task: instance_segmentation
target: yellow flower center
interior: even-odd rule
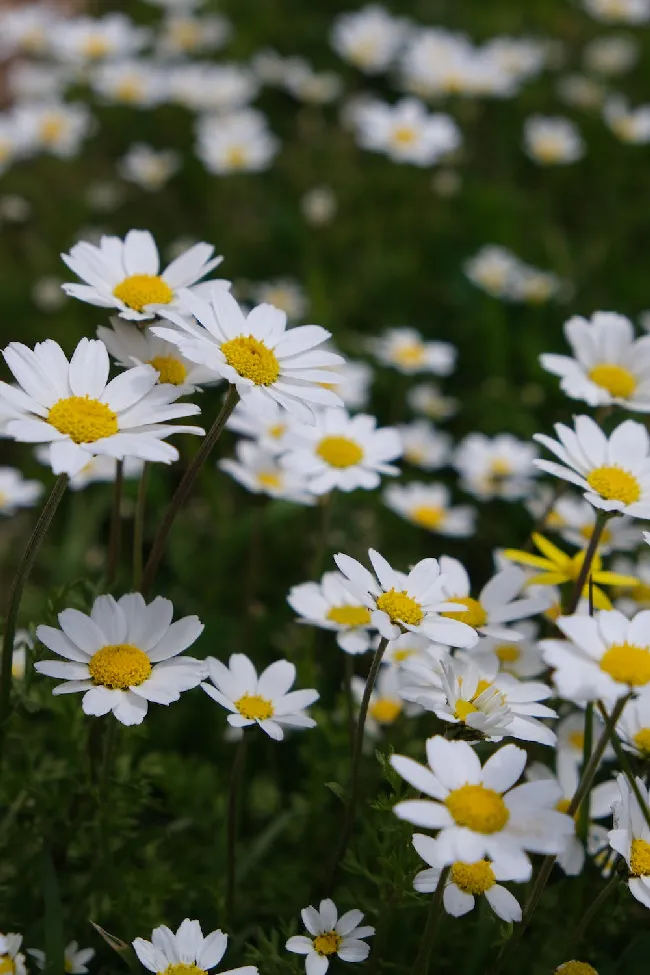
[[[105,645],[93,655],[88,665],[91,677],[96,685],[101,685],[111,689],[125,690],[130,687],[140,685],[151,675],[152,665],[147,653],[132,644]]]
[[[453,611],[445,611],[441,615],[447,618],[454,619],[465,623],[474,628],[478,628],[485,625],[487,621],[487,614],[479,601],[469,597],[453,597],[446,600],[447,602],[456,603],[467,608],[465,610]]]
[[[47,419],[50,424],[61,433],[67,435],[77,444],[86,443],[92,443],[100,439],[118,434],[118,425],[117,416],[106,404],[87,396],[73,396],[59,400],[50,408]]]
[[[63,118],[60,116],[52,114],[44,117],[40,123],[39,129],[40,137],[43,143],[50,146],[56,144],[59,140],[64,132],[65,124]]]
[[[491,682],[481,679],[478,683],[474,694],[471,699],[467,700],[459,699],[456,704],[454,715],[459,721],[466,722],[467,717],[471,714],[477,712],[481,709],[475,705],[475,701],[483,692],[492,686]],[[459,679],[459,684],[462,684],[462,679]]]
[[[600,668],[608,674],[617,682],[634,686],[644,686],[650,682],[650,650],[647,648],[625,643],[618,645],[611,645],[600,660]]]
[[[408,595],[407,591],[397,591],[392,587],[390,590],[381,594],[376,601],[377,608],[388,615],[393,623],[404,623],[416,626],[420,624],[425,616],[420,604]]]
[[[358,627],[370,625],[371,619],[371,615],[370,610],[363,606],[342,605],[331,607],[326,614],[326,619],[334,622],[340,625],[351,627]]]
[[[457,824],[483,834],[491,834],[501,831],[507,823],[510,815],[503,799],[496,791],[483,786],[467,784],[450,792],[445,801],[446,806]]]
[[[646,755],[650,755],[650,728],[646,727],[641,729],[634,735],[633,740],[637,748]]]
[[[321,934],[314,938],[313,945],[316,952],[322,956],[329,956],[337,952],[343,940],[341,936],[332,930],[328,932]]]
[[[174,22],[171,26],[170,34],[175,44],[179,47],[185,50],[191,50],[197,45],[201,38],[201,32],[198,24],[191,20],[182,19]]]
[[[398,700],[386,698],[380,698],[370,705],[369,712],[372,718],[380,724],[390,724],[394,722],[400,714],[402,710],[402,703]]]
[[[556,804],[556,810],[562,813],[567,814],[571,804],[572,798],[561,798]]]
[[[493,869],[489,861],[481,860],[473,863],[457,861],[451,866],[450,879],[462,892],[473,895],[482,895],[495,884],[496,880]]]
[[[145,274],[135,274],[126,278],[113,289],[113,295],[128,307],[140,313],[146,306],[154,304],[168,304],[172,301],[174,296],[171,288],[160,276]]]
[[[233,145],[226,150],[225,159],[228,166],[232,169],[241,169],[246,165],[247,159],[247,154],[244,148],[238,145]]]
[[[413,649],[403,648],[405,649],[396,650],[393,654],[393,660],[399,663],[404,661],[417,652]]]
[[[125,103],[130,104],[136,103],[142,98],[143,92],[143,86],[140,78],[133,76],[126,76],[117,85],[114,92],[116,99]]]
[[[515,662],[521,657],[521,651],[515,644],[503,644],[496,647],[494,653],[502,664],[510,664]]]
[[[152,357],[148,364],[157,370],[159,374],[159,382],[174,385],[181,385],[185,382],[187,375],[187,370],[183,362],[172,356],[161,355]]]
[[[260,721],[267,720],[273,717],[274,711],[272,702],[258,695],[253,695],[245,694],[233,703],[241,715],[247,719]]]
[[[445,517],[445,510],[443,507],[431,505],[422,505],[412,509],[411,516],[412,521],[429,529],[434,529],[440,526]]]
[[[638,501],[641,495],[641,487],[636,477],[618,466],[603,466],[590,471],[586,479],[590,487],[604,499],[619,501],[627,505]]]
[[[88,58],[100,58],[105,56],[109,50],[109,45],[107,41],[104,37],[97,35],[89,35],[84,41],[82,45],[82,53]]]
[[[618,398],[625,399],[629,398],[635,390],[637,383],[633,374],[627,368],[614,364],[603,363],[596,366],[589,371],[588,376],[595,384],[603,388],[613,396]]]
[[[582,752],[584,748],[584,733],[581,731],[572,731],[568,736],[568,740],[570,744],[573,748]]]
[[[410,343],[399,346],[394,350],[393,355],[394,360],[400,365],[407,366],[415,366],[421,364],[425,358],[425,349],[423,345],[419,343]]]
[[[258,473],[257,478],[258,483],[263,487],[273,489],[280,489],[282,485],[281,474],[271,471],[264,472],[265,471]]]
[[[650,843],[642,839],[633,839],[631,846],[630,861],[630,870],[633,876],[637,877],[650,875]]]
[[[279,439],[286,433],[287,425],[283,423],[275,424],[268,428],[268,435],[275,439]]]
[[[554,135],[544,135],[535,137],[532,148],[535,157],[544,162],[551,163],[564,158],[565,154],[565,149],[563,140]]]
[[[15,968],[13,960],[9,955],[4,955],[0,957],[0,975],[13,975],[15,972]]]
[[[492,460],[490,467],[490,472],[493,478],[502,478],[508,476],[512,473],[512,464],[506,459],[497,457]]]
[[[362,449],[355,441],[343,436],[327,436],[322,439],[316,448],[316,454],[329,465],[338,469],[342,469],[359,464],[363,458],[364,454]]]
[[[225,357],[228,364],[242,377],[248,379],[256,385],[269,386],[276,382],[280,374],[280,365],[273,351],[267,348],[263,342],[250,335],[237,337],[226,342],[221,346],[221,350]]]
[[[393,143],[399,146],[406,146],[411,145],[415,142],[417,133],[411,126],[398,126],[393,133],[392,139]]]
[[[176,964],[172,964],[167,967],[162,975],[208,975],[208,973],[203,969],[194,964],[180,963]]]
[[[560,965],[555,971],[557,975],[598,975],[598,973],[589,963],[573,960]]]

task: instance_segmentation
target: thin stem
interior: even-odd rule
[[[142,591],[144,595],[150,590],[158,570],[170,531],[178,513],[191,491],[201,469],[217,442],[238,401],[239,397],[235,387],[230,386],[222,408],[192,461],[187,468],[167,509],[153,542],[143,576]]]
[[[600,909],[622,879],[619,873],[615,870],[613,874],[607,883],[585,912],[577,925],[570,947],[573,949],[578,947],[588,928],[591,922]]]
[[[236,746],[230,781],[227,813],[226,888],[226,916],[228,923],[232,924],[235,906],[236,857],[237,826],[239,801],[239,790],[242,778],[245,756],[246,734],[244,731],[240,740]]]
[[[583,749],[581,772],[587,768],[593,747],[593,728],[594,706],[593,702],[588,702],[585,711],[585,721],[584,726]],[[577,830],[579,838],[586,843],[589,826],[589,796],[589,794],[581,805],[578,820],[578,826]]]
[[[309,578],[316,579],[321,575],[323,568],[330,535],[334,503],[334,491],[322,497],[320,501],[320,527],[316,543]]]
[[[445,885],[451,867],[447,866],[442,870],[431,904],[425,930],[422,937],[418,954],[413,969],[413,975],[426,975],[429,967],[430,958],[442,911],[442,903]]]
[[[650,812],[640,790],[627,754],[621,743],[620,739],[616,731],[616,719],[608,714],[603,703],[599,700],[598,707],[605,723],[606,731],[613,747],[619,763],[630,785],[639,805],[647,825],[650,829]]]
[[[61,474],[57,479],[36,523],[16,573],[10,594],[4,631],[1,668],[0,666],[0,770],[4,756],[7,725],[9,715],[11,698],[13,654],[17,621],[22,596],[36,557],[68,484],[69,479],[67,474]]]
[[[361,762],[365,726],[370,699],[376,680],[384,653],[389,639],[382,637],[379,646],[375,652],[366,682],[358,716],[353,746],[348,801],[341,839],[330,875],[328,887],[332,887],[340,865],[345,855],[352,835],[359,796],[359,770]]]
[[[598,511],[594,528],[583,561],[580,572],[566,610],[566,615],[571,615],[575,612],[590,574],[591,567],[606,523],[610,515],[608,512]]]
[[[346,711],[346,719],[350,751],[353,752],[355,736],[354,701],[352,690],[352,682],[354,675],[354,660],[352,655],[348,653],[344,653],[344,688]]]
[[[143,545],[147,487],[149,471],[149,465],[146,461],[143,466],[139,484],[135,512],[133,536],[133,592],[139,592],[142,580],[143,558]]]
[[[121,546],[121,504],[123,485],[123,473],[124,465],[122,460],[116,460],[115,477],[113,489],[109,543],[106,577],[107,588],[112,586],[116,578]]]

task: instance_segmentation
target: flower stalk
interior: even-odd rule
[[[442,870],[431,904],[425,930],[420,944],[420,948],[413,969],[413,975],[427,975],[430,959],[442,912],[442,904],[445,886],[450,869],[448,865]]]

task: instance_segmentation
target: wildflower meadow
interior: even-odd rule
[[[650,215],[650,0],[314,0],[1,0],[0,25],[0,975],[153,973],[171,975],[493,975],[642,975],[650,960],[650,294],[646,252]]]

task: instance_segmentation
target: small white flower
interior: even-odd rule
[[[226,427],[243,436],[250,438],[271,454],[279,454],[285,449],[291,417],[285,408],[273,401],[269,401],[263,413],[254,411],[244,402],[238,403],[232,415],[227,422]]]
[[[413,375],[424,372],[429,372],[439,376],[447,376],[454,370],[457,350],[447,342],[425,341],[420,333],[410,328],[392,328],[385,331],[383,335],[369,342],[370,349],[380,363],[394,368],[406,375]]]
[[[23,6],[4,8],[0,11],[0,53],[5,61],[17,53],[32,56],[48,53],[54,26],[61,21],[61,11],[45,3],[31,3]]]
[[[74,941],[66,946],[64,953],[64,968],[66,975],[83,975],[89,971],[87,963],[91,961],[95,954],[95,950],[91,948],[79,949],[78,942]],[[45,969],[46,957],[45,952],[37,949],[29,949],[28,953],[32,956],[40,969]]]
[[[413,98],[406,98],[394,105],[372,100],[357,109],[354,120],[358,140],[361,146],[372,151],[384,153],[394,162],[411,164],[422,167],[433,165],[459,148],[462,142],[460,130],[451,116],[442,113],[430,114],[423,102]]]
[[[230,712],[226,720],[234,728],[244,728],[257,724],[270,737],[280,742],[284,737],[284,728],[304,729],[315,727],[316,722],[305,714],[305,710],[320,697],[316,689],[290,690],[296,678],[296,667],[287,660],[279,660],[267,667],[259,676],[251,660],[243,654],[232,654],[227,666],[212,657],[206,659],[211,684],[205,682],[200,685],[211,698]]]
[[[581,711],[574,711],[561,719],[556,726],[557,739],[556,760],[558,778],[563,784],[563,788],[572,796],[578,787],[584,756],[585,727],[586,723],[585,713]],[[595,710],[592,719],[592,743],[599,740],[604,730],[604,724]],[[615,756],[612,747],[608,744],[603,755],[602,761],[609,761]]]
[[[519,259],[507,249],[498,245],[489,244],[484,246],[471,258],[464,263],[464,273],[472,283],[494,297],[501,298],[512,298],[512,279],[521,266]]]
[[[333,389],[341,399],[345,407],[351,410],[360,410],[366,407],[369,397],[369,388],[373,379],[373,370],[366,362],[346,360],[339,365],[329,370],[331,377],[330,382],[321,384],[326,388]]]
[[[269,131],[265,117],[255,110],[246,109],[228,115],[206,116],[200,118],[197,124],[197,138],[196,153],[208,171],[218,175],[225,175],[244,172],[259,172],[268,168],[279,150],[280,144],[278,139]]]
[[[364,732],[372,739],[380,736],[382,732],[390,726],[404,713],[409,714],[420,713],[420,708],[410,705],[405,708],[404,701],[400,694],[400,688],[402,680],[399,668],[391,667],[383,667],[380,671],[374,688],[370,696]],[[366,685],[366,680],[357,676],[353,676],[351,682],[351,693],[358,707],[361,703]]]
[[[25,954],[19,951],[23,940],[22,935],[12,933],[4,934],[0,933],[0,966],[5,968],[7,972],[13,975],[27,975],[27,969],[25,963]]]
[[[609,834],[609,841],[612,848],[624,858],[628,866],[630,874],[627,884],[632,895],[647,908],[650,908],[650,831],[638,801],[624,775],[620,773],[617,779],[621,799],[614,806],[614,828]],[[650,797],[646,786],[641,778],[637,777],[636,782],[646,809],[650,806]]]
[[[434,644],[427,638],[411,632],[406,632],[388,643],[382,659],[382,664],[393,667],[404,668],[407,662],[415,663],[416,661],[425,663],[433,658],[437,660],[447,656],[449,652],[448,648]]]
[[[338,204],[333,190],[326,186],[316,186],[303,195],[301,202],[301,209],[306,220],[313,226],[319,227],[330,223],[336,214]]]
[[[168,97],[168,75],[157,64],[140,59],[130,59],[101,64],[93,70],[90,79],[93,90],[105,103],[140,108],[152,108],[164,103]]]
[[[601,22],[612,23],[642,24],[650,21],[650,0],[582,0],[584,9],[593,17]]]
[[[121,13],[113,13],[99,18],[81,16],[63,20],[54,26],[51,33],[50,44],[55,55],[64,63],[71,62],[81,65],[116,57],[123,57],[136,54],[148,41],[152,33],[146,28],[136,26],[128,17]]]
[[[621,142],[628,144],[643,145],[650,142],[650,104],[645,104],[634,108],[630,107],[626,99],[619,96],[611,96],[605,103],[603,114],[605,122]]]
[[[595,524],[594,511],[593,506],[583,499],[564,494],[556,500],[546,519],[544,527],[558,532],[560,536],[571,544],[583,549],[591,538]],[[599,553],[605,554],[613,551],[628,550],[636,547],[638,543],[638,530],[633,519],[624,517],[609,520],[602,531],[599,544]],[[635,574],[628,571],[628,575]]]
[[[475,509],[468,506],[451,507],[450,503],[451,499],[449,489],[443,484],[410,482],[406,484],[390,485],[385,491],[383,497],[385,505],[407,520],[429,531],[456,538],[470,537],[474,532]]]
[[[148,605],[139,593],[130,593],[116,600],[110,595],[102,595],[95,600],[89,616],[75,609],[66,609],[57,616],[61,629],[40,625],[35,632],[38,640],[65,660],[48,660],[35,662],[36,672],[65,681],[54,688],[53,695],[83,692],[82,708],[85,714],[99,716],[112,712],[117,720],[126,725],[140,724],[146,716],[149,701],[166,705],[178,700],[181,693],[197,686],[206,674],[203,661],[180,655],[198,639],[204,627],[196,616],[185,617],[172,623],[173,603],[159,596]]]
[[[249,287],[250,294],[256,303],[268,303],[285,312],[289,321],[298,321],[304,317],[308,309],[308,300],[302,288],[295,281],[288,279],[277,279]]]
[[[315,504],[315,499],[305,478],[296,472],[286,470],[281,464],[276,451],[272,451],[258,443],[247,441],[238,441],[235,448],[236,459],[223,459],[218,462],[219,468],[230,475],[248,490],[256,494],[265,494],[271,497],[308,505]]]
[[[286,950],[299,954],[305,955],[305,965],[306,975],[323,975],[328,969],[330,961],[334,955],[347,962],[364,962],[370,952],[370,946],[363,940],[375,934],[374,926],[360,926],[364,916],[360,910],[350,910],[339,918],[336,906],[331,899],[321,900],[318,910],[311,906],[300,911],[303,923],[310,936],[293,936],[286,943]]]
[[[18,135],[18,145],[28,151],[49,153],[62,159],[69,159],[77,155],[84,139],[90,132],[92,125],[92,117],[86,105],[80,102],[68,103],[49,100],[42,103],[24,103],[16,108],[14,117]]]
[[[637,698],[629,701],[625,706],[622,714],[617,725],[617,732],[624,746],[646,760],[650,757],[650,687],[639,694]]]
[[[526,152],[533,161],[543,165],[569,164],[578,160],[585,154],[585,144],[576,125],[568,118],[533,115],[526,120],[524,128],[524,144]]]
[[[490,438],[480,433],[471,433],[457,446],[452,462],[461,475],[463,488],[481,500],[489,500],[496,497],[511,501],[525,497],[530,493],[535,469],[533,464],[537,451],[533,445],[523,442],[508,434],[503,434]]]
[[[430,383],[426,383],[415,386],[408,390],[406,398],[409,406],[414,412],[423,414],[428,418],[436,422],[441,422],[456,414],[459,407],[459,401],[452,397],[445,396],[437,385]]]
[[[6,467],[0,467],[0,515],[10,516],[16,513],[20,508],[33,506],[39,499],[43,491],[43,485],[36,481],[27,481],[17,469]]]
[[[438,431],[430,421],[425,419],[420,419],[398,427],[404,447],[404,459],[413,465],[426,471],[430,471],[446,466],[451,456],[452,441],[450,436],[446,433]]]
[[[301,622],[336,632],[338,646],[346,652],[352,654],[365,653],[372,643],[369,631],[372,627],[370,609],[351,595],[345,586],[343,576],[336,572],[325,572],[320,583],[312,582],[302,583],[292,587],[287,598],[289,605],[301,618]]]
[[[588,69],[606,76],[620,75],[631,69],[638,60],[640,52],[640,46],[637,40],[631,36],[617,35],[595,37],[583,50],[583,58]]]
[[[266,131],[266,119],[260,112],[246,108],[258,92],[259,83],[251,69],[240,64],[215,64],[204,62],[187,62],[171,68],[169,72],[169,87],[171,100],[194,112],[204,113],[197,122],[197,131],[209,136],[211,131],[220,128],[224,135],[229,131],[252,136]]]
[[[537,640],[538,628],[536,624],[528,620],[517,621],[517,629],[520,639],[513,640],[512,635],[507,639],[484,636],[475,650],[470,655],[479,667],[496,667],[502,673],[510,674],[519,679],[525,679],[538,676],[544,672],[546,668]],[[550,602],[552,597],[548,595],[544,597]]]
[[[228,40],[233,30],[227,18],[217,15],[192,16],[189,12],[170,13],[162,22],[157,45],[158,49],[163,56],[184,55],[210,52],[222,47]]]
[[[341,14],[334,22],[331,34],[332,46],[341,57],[368,74],[376,74],[388,69],[396,56],[405,39],[408,28],[408,21],[391,16],[382,5],[372,4],[351,13]]]
[[[166,926],[159,926],[153,930],[151,942],[137,937],[132,943],[137,957],[145,968],[156,975],[169,975],[173,972],[190,972],[196,975],[204,975],[219,964],[227,948],[228,936],[219,929],[204,936],[199,921],[185,918],[175,934]],[[259,975],[258,970],[255,966],[245,966],[225,971],[219,975]]]

